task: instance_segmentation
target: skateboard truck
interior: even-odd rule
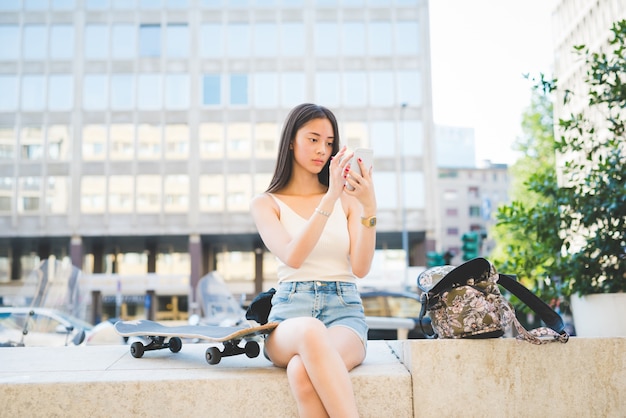
[[[165,337],[159,336],[147,336],[151,340],[149,344],[145,345],[138,341],[133,343],[130,348],[131,355],[136,358],[141,358],[145,351],[159,350],[162,349],[169,348],[171,352],[176,353],[180,351],[182,347],[182,340],[178,337],[171,337],[168,342],[165,342]]]
[[[254,358],[258,356],[260,352],[260,347],[257,341],[247,341],[243,347],[238,346],[241,340],[233,340],[231,341],[225,341],[223,350],[220,351],[218,347],[214,346],[210,347],[206,350],[205,357],[207,362],[212,365],[218,364],[223,356],[225,357],[243,354],[250,358]]]

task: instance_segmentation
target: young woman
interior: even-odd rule
[[[264,244],[278,259],[278,287],[273,298],[269,321],[280,322],[265,342],[266,354],[275,365],[286,368],[289,382],[301,417],[358,417],[357,406],[348,372],[363,361],[366,353],[367,330],[362,303],[354,281],[369,272],[375,248],[375,226],[376,202],[370,167],[366,167],[359,161],[362,176],[351,170],[349,162],[353,154],[340,147],[336,117],[326,108],[312,104],[302,104],[293,109],[286,120],[281,137],[275,173],[267,191],[253,199],[250,210]],[[355,189],[348,190],[345,183],[351,184]]]

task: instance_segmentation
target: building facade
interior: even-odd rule
[[[189,273],[193,285],[205,273],[219,267],[221,261],[233,269],[225,275],[257,283],[249,291],[259,290],[264,277],[272,278],[272,261],[259,239],[248,211],[249,200],[269,185],[282,123],[291,107],[303,102],[314,102],[330,108],[339,117],[341,141],[351,147],[373,147],[379,213],[378,240],[379,249],[403,249],[402,230],[407,232],[411,264],[423,264],[426,248],[434,245],[435,177],[427,0],[7,0],[0,2],[0,252],[0,282],[20,281],[39,260],[50,256],[67,259],[87,273]]]

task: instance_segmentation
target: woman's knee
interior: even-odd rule
[[[290,385],[295,396],[299,399],[303,399],[309,396],[313,396],[316,392],[300,356],[296,354],[290,361],[287,366],[287,374]]]

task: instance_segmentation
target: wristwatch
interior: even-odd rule
[[[361,217],[361,223],[366,227],[372,227],[376,226],[377,220],[376,215],[365,218],[366,217]]]

